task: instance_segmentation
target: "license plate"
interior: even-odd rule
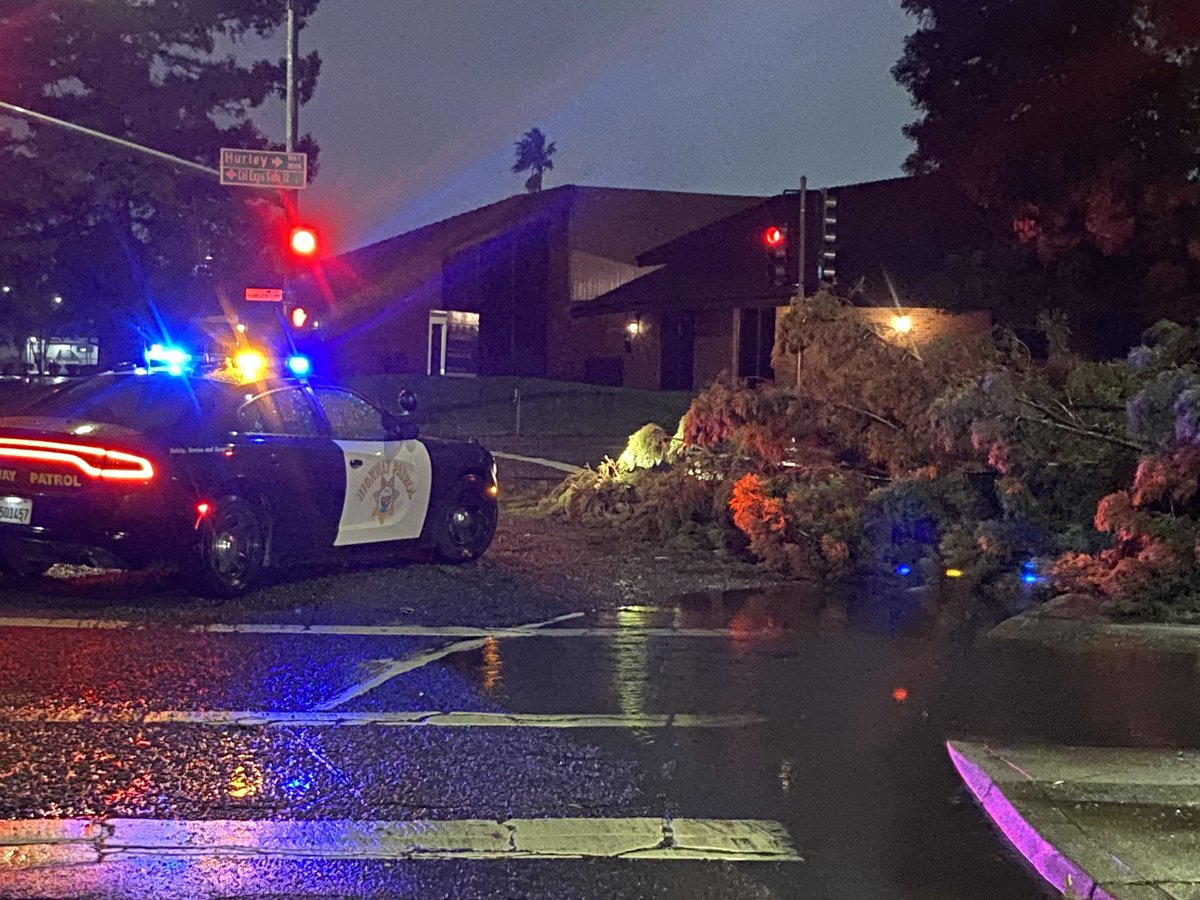
[[[31,520],[33,503],[32,499],[13,497],[1,497],[0,502],[0,524],[15,524],[28,525]]]

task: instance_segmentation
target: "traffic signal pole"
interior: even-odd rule
[[[295,0],[286,0],[286,75],[285,114],[285,150],[289,153],[295,152],[298,141],[298,120],[299,106],[296,82],[298,63],[298,36],[295,9]],[[291,210],[293,217],[298,217],[298,191],[287,191],[292,206]]]
[[[806,285],[805,271],[806,257],[806,229],[807,209],[806,205],[807,185],[807,177],[802,175],[800,179],[798,236],[797,251],[797,265],[798,299],[803,300],[806,295],[805,289]]]
[[[6,102],[0,100],[0,109],[31,120],[57,126],[96,139],[111,143],[129,150],[149,155],[162,161],[220,178],[219,170],[111,135]]]
[[[285,150],[289,153],[295,152],[298,141],[298,93],[296,89],[296,77],[298,65],[298,37],[295,10],[295,0],[286,0],[285,30],[286,34],[285,137]],[[290,260],[285,266],[283,281],[284,302],[277,309],[280,325],[293,353],[296,349],[285,315],[285,306],[291,302],[291,265]],[[285,212],[291,223],[299,222],[298,200],[299,192],[295,190],[283,190],[281,196]],[[289,238],[289,251],[296,253],[294,230]]]
[[[802,303],[806,296],[806,259],[807,179],[803,174],[800,179],[799,208],[799,221],[797,247],[797,302]],[[800,350],[797,350],[796,363],[796,386],[799,387],[801,380],[801,359]]]
[[[294,152],[298,137],[298,98],[296,88],[296,72],[298,60],[297,33],[294,0],[286,0],[286,84],[285,145],[287,152]]]

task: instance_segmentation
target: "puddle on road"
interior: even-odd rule
[[[984,642],[980,638],[1001,618],[951,590],[942,594],[865,588],[822,592],[744,591],[686,596],[668,604],[623,607],[568,623],[612,632],[600,637],[497,641],[452,662],[457,672],[505,709],[598,711],[632,717],[699,712],[761,714],[768,722],[744,729],[649,729],[633,735],[647,766],[661,777],[664,803],[698,814],[756,816],[784,821],[811,865],[823,868],[838,896],[924,897],[930,884],[942,885],[945,897],[972,896],[985,883],[990,897],[1044,897],[1038,878],[1020,864],[963,791],[943,748],[947,738],[974,737],[1006,741],[1123,746],[1194,746],[1200,731],[1200,671],[1195,653],[1161,654],[1134,647],[1108,647],[1069,653]],[[708,637],[663,636],[661,629],[708,629],[727,633]],[[603,734],[588,739],[617,747],[629,736]]]

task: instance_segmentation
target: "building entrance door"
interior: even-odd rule
[[[693,379],[695,344],[695,314],[688,312],[665,312],[662,317],[661,390],[690,390],[693,386]]]
[[[447,312],[434,310],[429,313],[427,375],[446,375],[446,354]]]

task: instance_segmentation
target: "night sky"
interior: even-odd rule
[[[523,191],[524,176],[510,173],[514,140],[535,124],[559,145],[554,170],[546,174],[545,187],[575,184],[766,195],[796,187],[803,172],[813,187],[897,176],[910,145],[899,129],[914,117],[907,96],[888,74],[915,24],[899,10],[899,0],[579,0],[440,0],[325,0],[301,36],[301,52],[320,51],[324,66],[315,98],[301,110],[300,130],[312,132],[322,148],[320,175],[302,197],[302,211],[327,230],[327,243],[344,251]],[[282,104],[265,109],[259,120],[272,137],[282,137]],[[269,46],[282,54],[282,38]]]

